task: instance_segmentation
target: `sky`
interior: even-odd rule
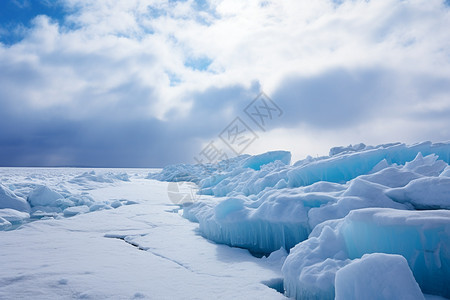
[[[0,4],[0,166],[160,167],[174,163],[207,162],[244,153],[255,154],[273,150],[292,151],[294,161],[305,157],[326,155],[330,147],[361,143],[372,145],[394,142],[414,143],[427,140],[441,142],[450,140],[450,14],[449,0],[320,0],[314,1],[276,0],[197,0],[178,1],[156,0],[2,0]]]

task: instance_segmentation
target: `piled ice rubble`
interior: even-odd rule
[[[55,217],[62,213],[66,217],[89,211],[89,207],[91,207],[95,204],[95,200],[86,192],[79,194],[68,194],[65,196],[53,190],[46,186],[38,186],[29,194],[27,199],[31,206],[33,212],[32,217]],[[112,207],[105,206],[104,209],[109,209]]]
[[[374,148],[370,146],[368,147],[363,143],[358,143],[360,144],[345,146],[347,147],[340,146],[331,148],[329,152],[329,156],[333,156],[344,153],[357,152],[364,150],[372,149]],[[400,143],[396,143],[394,144],[389,144],[386,146],[392,146]]]
[[[372,300],[385,299],[408,300],[419,299],[424,300],[424,297],[404,257],[400,255],[387,254],[381,253],[375,253],[371,254],[366,254],[360,259],[356,259],[351,263],[341,268],[336,274],[335,285],[335,300],[359,299]]]
[[[98,174],[94,171],[89,172],[85,172],[70,179],[66,182],[62,182],[51,188],[49,186],[26,182],[18,182],[7,185],[0,183],[0,230],[7,230],[15,227],[32,219],[51,218],[68,217],[83,213],[99,210],[117,208],[123,204],[127,204],[126,201],[117,200],[102,202],[95,201],[89,194],[89,192],[85,191],[80,194],[71,192],[65,187],[68,185],[74,185],[88,191],[90,187],[98,187],[105,183],[109,184],[121,181],[129,181],[127,173],[119,173],[103,172]]]
[[[184,164],[170,165],[164,168],[161,172],[157,173],[152,172],[148,174],[147,179],[153,179],[163,181],[169,181],[173,182],[186,181],[197,183],[206,178],[210,178],[213,173],[217,177],[221,173],[228,173],[233,171],[240,166],[242,162],[251,157],[248,155],[241,155],[234,158],[231,158],[227,160],[221,161],[216,164],[207,163],[203,164]]]
[[[185,207],[184,214],[186,218],[200,223],[200,231],[208,238],[217,242],[250,249],[255,252],[269,253],[283,247],[287,249],[306,239],[313,228],[324,221],[344,217],[352,210],[369,207],[383,207],[400,209],[427,208],[448,208],[450,189],[450,177],[441,176],[448,165],[434,153],[424,157],[421,152],[414,152],[411,148],[428,153],[437,148],[441,157],[448,161],[450,156],[450,145],[446,151],[443,145],[435,146],[427,143],[411,147],[403,145],[395,145],[391,147],[372,149],[367,151],[327,158],[301,167],[289,166],[284,162],[274,161],[262,166],[259,171],[244,166],[247,160],[241,162],[241,167],[229,172],[220,174],[223,178],[215,187],[220,186],[222,190],[230,189],[225,199],[219,203],[197,202]],[[314,173],[313,166],[320,166],[318,173],[325,174],[328,180],[327,162],[333,168],[341,170],[340,177],[357,169],[367,168],[365,175],[356,176],[345,183],[324,181],[318,176],[319,181],[313,180],[313,184],[297,187],[287,187],[288,184],[272,184],[277,181],[280,174],[291,176],[300,170],[308,169],[309,174]],[[250,188],[241,188],[243,179],[251,176],[258,179],[253,182],[254,193],[250,193]],[[351,167],[345,166],[341,159],[351,162]],[[209,178],[203,178],[199,184],[209,181]],[[394,160],[403,164],[388,163]],[[406,153],[397,153],[393,150],[401,151]],[[410,156],[412,161],[405,161]],[[215,173],[210,178],[218,177]]]
[[[30,218],[31,207],[27,201],[13,193],[9,188],[5,186],[0,183],[0,230],[5,230],[10,229],[13,225],[22,223],[26,219]]]
[[[283,266],[284,282],[286,290],[288,296],[300,299],[333,299],[335,294],[334,284],[349,285],[342,280],[348,277],[350,270],[344,271],[340,280],[335,281],[335,277],[344,267],[356,271],[358,267],[349,267],[359,261],[358,259],[369,253],[378,253],[399,254],[405,258],[417,282],[424,293],[435,294],[450,298],[450,211],[446,210],[424,211],[415,211],[397,210],[385,208],[366,208],[350,212],[345,218],[336,220],[329,220],[315,227],[307,240],[299,244],[292,249]],[[370,273],[361,275],[360,282],[367,285],[371,283],[379,287],[387,275],[385,272]],[[393,283],[406,279],[401,273],[388,277]],[[384,256],[379,256],[374,263],[380,265],[386,264],[389,259]]]
[[[27,199],[30,204],[35,207],[38,206],[55,206],[55,207],[64,205],[64,197],[60,194],[52,190],[46,186],[39,186],[36,188],[29,194]],[[68,203],[69,205],[67,206],[72,206]]]
[[[29,212],[30,212],[30,206],[25,199],[19,197],[10,190],[5,186],[0,183],[0,209],[10,208],[18,211]]]
[[[5,230],[10,229],[13,225],[17,225],[23,223],[26,219],[30,218],[30,214],[26,212],[20,211],[13,209],[7,208],[3,208],[5,209],[0,209],[0,230]]]
[[[420,152],[424,157],[433,154],[446,163],[450,162],[450,152],[448,144],[433,144],[429,142],[409,146],[402,144],[390,144],[364,148],[361,152],[340,152],[336,155],[314,159],[310,158],[296,162],[293,166],[289,166],[290,154],[285,151],[274,151],[252,157],[242,155],[215,165],[207,164],[188,165],[184,164],[169,166],[163,169],[161,173],[149,174],[148,178],[166,181],[189,181],[197,183],[200,188],[199,193],[221,197],[237,194],[248,195],[257,194],[267,188],[278,188],[307,186],[320,181],[339,183],[344,183],[361,175],[367,174],[374,170],[379,170],[391,165],[402,165],[413,160]],[[247,166],[248,161],[252,161],[254,165],[258,165],[258,169]]]
[[[129,177],[127,173],[114,173],[110,172],[100,173],[96,173],[95,171],[85,172],[75,177],[68,182],[82,186],[88,189],[98,186],[98,184],[107,183],[113,183],[117,181],[129,181]]]
[[[184,207],[184,217],[199,223],[200,232],[207,238],[216,242],[249,249],[253,252],[270,253],[282,247],[288,250],[292,248],[283,268],[287,295],[303,299],[333,298],[335,294],[335,277],[337,272],[346,266],[352,270],[362,270],[378,259],[381,266],[390,260],[395,261],[400,259],[381,255],[362,259],[359,264],[352,265],[365,254],[378,252],[403,255],[423,292],[449,297],[450,275],[444,270],[450,270],[450,216],[448,211],[441,210],[450,208],[450,143],[434,144],[427,142],[410,146],[403,144],[390,144],[373,147],[362,145],[356,147],[334,148],[329,157],[309,158],[290,166],[286,152],[278,151],[251,157],[239,157],[234,160],[232,168],[221,169],[217,166],[209,166],[207,170],[198,165],[171,166],[155,177],[159,179],[172,180],[169,172],[183,173],[182,180],[190,180],[199,184],[200,193],[224,197],[195,202]],[[347,296],[349,289],[358,290],[359,286],[348,287],[342,284],[339,297]],[[356,253],[351,245],[367,245]],[[405,272],[399,261],[398,273]],[[386,295],[394,295],[392,290],[385,290]],[[415,209],[433,209],[433,211],[415,211]],[[348,272],[343,272],[341,278],[348,278]],[[359,285],[370,284],[366,282],[354,282]],[[358,232],[349,228],[358,228]]]

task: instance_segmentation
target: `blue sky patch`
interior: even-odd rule
[[[206,57],[201,57],[199,58],[192,58],[188,59],[185,63],[185,66],[195,70],[203,71],[207,70],[210,65],[212,62],[212,60],[210,58]]]
[[[0,3],[0,42],[9,45],[16,43],[21,40],[26,32],[26,29],[30,27],[33,19],[39,15],[45,15],[57,22],[61,24],[64,22],[64,18],[67,11],[65,11],[62,5],[58,1],[46,0],[48,1],[40,0],[33,1],[29,0],[2,0]]]

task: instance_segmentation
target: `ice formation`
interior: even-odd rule
[[[335,280],[336,290],[336,300],[360,299],[371,300],[387,299],[406,300],[424,300],[424,297],[404,257],[400,255],[396,255],[380,253],[375,253],[371,254],[366,254],[360,259],[356,259],[349,264],[343,267],[337,271]]]
[[[77,176],[70,180],[71,183],[76,183],[81,185],[84,184],[89,184],[93,182],[104,183],[112,183],[118,180],[123,181],[129,181],[129,177],[127,173],[119,173],[117,174],[109,172],[98,174],[94,171],[89,171],[91,172],[85,172],[82,174]]]
[[[22,222],[30,217],[30,214],[28,213],[12,209],[6,208],[8,209],[0,209],[0,218],[1,218],[11,223],[12,224],[22,223]]]
[[[437,209],[441,208],[450,209],[450,177],[423,177],[409,182],[406,186],[393,189],[387,191],[386,195],[397,202],[404,203],[410,203],[417,209]]]
[[[70,217],[75,215],[99,210],[116,208],[126,204],[133,204],[130,202],[117,200],[109,201],[97,201],[90,196],[88,191],[92,189],[101,187],[106,184],[114,184],[118,182],[129,181],[129,174],[122,172],[115,173],[111,172],[99,172],[92,171],[88,172],[83,172],[63,181],[52,184],[52,187],[47,186],[47,175],[34,173],[26,176],[20,181],[7,184],[8,179],[0,183],[0,230],[8,230],[14,228],[23,223],[26,223],[33,219],[49,218]],[[80,189],[85,191],[80,193]],[[75,189],[77,192],[70,191]],[[43,184],[37,184],[38,181]]]
[[[336,272],[356,259],[368,253],[385,253],[402,255],[406,260],[423,292],[450,297],[450,210],[418,211],[397,210],[385,208],[367,208],[352,211],[345,218],[336,220],[329,220],[315,227],[307,240],[297,245],[292,249],[283,266],[284,281],[287,294],[292,297],[310,299],[334,299],[334,279]],[[318,270],[327,270],[328,277],[324,277]],[[398,275],[393,274],[391,280],[395,280]],[[376,282],[381,279],[372,278]]]
[[[310,185],[316,182],[323,181],[338,183],[344,183],[361,175],[367,174],[374,170],[388,166],[402,165],[413,160],[420,153],[418,164],[428,165],[432,168],[438,169],[450,162],[450,146],[446,144],[433,144],[429,142],[425,142],[411,146],[403,144],[389,144],[372,147],[365,147],[361,152],[339,152],[335,155],[316,159],[309,158],[305,160],[299,161],[292,165],[288,163],[286,151],[275,151],[252,157],[244,155],[216,164],[194,165],[181,164],[169,166],[163,169],[161,173],[149,174],[149,178],[166,181],[191,181],[199,184],[201,194],[206,194],[220,197],[236,194],[250,195],[257,194],[267,188],[297,187]],[[258,165],[259,169],[247,167],[248,160]],[[438,159],[438,166],[433,165],[434,159]],[[432,157],[424,160],[423,156],[432,155]]]
[[[52,190],[46,186],[39,186],[30,193],[27,199],[31,206],[56,206],[63,205],[63,203],[64,197],[60,194]],[[60,200],[60,203],[58,203],[58,200]]]
[[[54,217],[62,215],[65,217],[70,217],[82,213],[104,209],[110,209],[112,208],[109,203],[97,202],[86,192],[79,194],[72,194],[65,192],[65,196],[53,190],[46,186],[38,186],[33,190],[32,190],[27,199],[31,206],[32,216],[36,218],[45,217]],[[85,183],[81,186],[85,187]]]
[[[301,299],[332,299],[335,295],[335,274],[347,266],[351,270],[362,270],[377,260],[381,260],[379,274],[383,274],[381,266],[389,261],[398,261],[398,269],[393,277],[406,273],[403,263],[399,262],[399,258],[384,255],[365,257],[356,263],[364,254],[377,253],[398,254],[405,258],[422,292],[449,297],[450,243],[450,212],[444,209],[450,208],[450,143],[433,144],[426,142],[410,146],[397,143],[372,147],[361,144],[349,147],[333,148],[328,157],[309,158],[289,165],[289,155],[282,151],[255,156],[240,156],[229,162],[222,162],[217,165],[176,165],[165,168],[160,174],[150,174],[149,178],[172,181],[190,181],[198,184],[200,193],[220,197],[184,205],[184,217],[199,224],[201,235],[216,242],[248,249],[253,252],[268,254],[281,248],[291,250],[283,268],[286,294]],[[349,288],[342,284],[339,295],[348,295]],[[386,295],[396,295],[391,288],[387,288]],[[411,290],[411,298],[420,295]],[[359,282],[355,289],[367,283]],[[414,286],[414,282],[408,281],[409,286]],[[415,211],[427,209],[432,211]]]
[[[9,208],[14,209],[19,211],[30,212],[30,206],[25,199],[19,197],[6,187],[4,186],[0,183],[0,209],[7,208]]]
[[[425,157],[419,152],[413,156],[410,149],[403,145],[394,145],[395,149],[402,146],[413,159],[403,165],[389,164],[384,154],[380,156],[377,149],[368,151],[381,159],[377,162],[366,153],[353,153],[349,156],[365,157],[365,161],[373,161],[365,175],[357,176],[344,184],[320,180],[310,185],[290,188],[285,184],[278,184],[271,187],[273,175],[288,174],[299,168],[274,161],[263,166],[254,176],[269,186],[257,188],[260,192],[248,195],[248,188],[243,192],[237,192],[243,174],[257,171],[243,167],[221,181],[233,187],[228,197],[219,203],[196,202],[184,208],[184,215],[189,219],[200,223],[200,231],[208,238],[217,242],[250,249],[255,252],[269,253],[283,247],[287,249],[306,239],[313,228],[325,220],[342,218],[352,210],[369,207],[383,207],[400,209],[425,208],[446,208],[448,204],[449,186],[448,177],[439,176],[448,164],[439,158],[433,153]],[[404,160],[402,154],[397,154],[389,148],[381,148],[382,153],[386,152],[398,162]],[[336,158],[323,159],[334,167],[337,161],[341,164],[341,155]],[[441,145],[441,156],[448,158],[443,150]],[[355,158],[345,158],[354,164]],[[323,161],[321,169],[326,170],[326,165]],[[341,167],[341,170],[352,169],[347,167]],[[381,164],[385,166],[377,171]],[[313,162],[314,167],[318,162]]]
[[[450,298],[450,143],[433,144],[428,142],[409,146],[402,144],[387,144],[374,147],[361,144],[353,146],[332,148],[328,157],[307,158],[292,164],[290,152],[274,151],[255,156],[243,155],[215,164],[197,165],[171,165],[157,173],[151,172],[146,178],[168,181],[188,181],[197,185],[200,194],[216,197],[191,198],[195,203],[183,203],[183,217],[199,224],[199,232],[205,237],[215,242],[247,249],[258,256],[267,255],[266,261],[279,269],[282,264],[283,281],[276,277],[266,285],[280,287],[283,282],[286,295],[300,299],[367,298],[374,295],[378,298],[394,298],[423,299],[423,293]],[[126,189],[130,175],[123,172],[81,171],[63,177],[29,174],[19,180],[3,177],[0,186],[0,230],[11,230],[31,220],[70,217],[99,210],[110,210],[135,202],[124,199],[108,198],[94,192],[108,186],[111,192],[116,186]]]

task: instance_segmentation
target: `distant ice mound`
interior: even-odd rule
[[[86,191],[80,194],[71,194],[66,191],[63,193],[59,193],[46,186],[38,186],[30,192],[27,199],[31,206],[31,216],[35,218],[50,217],[69,217],[84,213],[100,210],[117,208],[123,205],[122,201],[118,200],[102,202],[95,201]],[[128,204],[126,200],[123,204]]]
[[[5,186],[1,184],[0,185],[0,209],[8,208],[24,212],[30,212],[30,206],[25,199],[22,198],[17,196],[10,190]]]
[[[207,163],[203,164],[182,164],[170,165],[164,168],[161,172],[157,173],[149,173],[147,177],[149,179],[153,179],[163,181],[177,182],[182,181],[186,181],[191,182],[198,183],[203,179],[211,177],[212,174],[218,175],[220,173],[230,172],[237,169],[241,166],[242,162],[249,158],[249,155],[242,155],[223,161],[221,161],[216,164]]]
[[[424,296],[418,293],[416,281],[424,293],[449,297],[450,243],[450,200],[450,143],[434,144],[427,142],[409,146],[402,144],[387,144],[374,147],[361,144],[354,146],[333,148],[328,157],[308,158],[289,165],[290,156],[283,151],[255,156],[240,156],[228,163],[224,161],[217,165],[176,165],[164,168],[162,172],[148,177],[163,180],[188,180],[198,184],[200,194],[214,195],[222,198],[206,198],[183,207],[183,216],[192,221],[199,223],[199,230],[203,236],[216,242],[248,249],[255,253],[267,254],[282,248],[291,250],[283,267],[285,289],[288,295],[300,299],[333,299],[336,295],[342,299],[352,294],[356,298],[364,296],[357,291],[364,289],[377,291],[385,278],[375,278],[372,287],[365,281],[355,281],[352,286],[341,284],[338,289],[339,293],[335,294],[335,278],[338,271],[343,270],[338,277],[342,283],[351,277],[351,272],[362,272],[371,266],[378,265],[374,276],[382,276],[385,267],[392,263],[395,267],[390,280],[410,290],[401,294],[420,299]],[[405,268],[405,262],[401,257],[385,255],[363,256],[369,253],[379,253],[402,255],[412,271],[414,282]],[[394,283],[385,288],[385,298],[397,296]],[[414,211],[428,209],[434,211]]]
[[[47,182],[46,174],[34,174],[26,176],[22,182],[17,182],[11,183],[6,186],[0,183],[0,230],[8,230],[17,228],[20,224],[44,218],[54,218],[71,217],[80,214],[108,209],[114,209],[123,205],[134,204],[130,201],[113,199],[104,201],[97,201],[91,197],[87,191],[79,192],[81,186],[81,190],[89,190],[130,180],[128,174],[124,172],[113,172],[100,170],[96,171],[85,172],[78,175],[70,175],[55,182]],[[35,183],[37,178],[41,183]],[[71,191],[78,191],[74,193]]]
[[[426,142],[409,146],[403,144],[387,144],[374,147],[366,146],[360,151],[335,151],[330,152],[335,155],[315,159],[310,157],[297,162],[293,165],[289,165],[290,157],[289,151],[275,151],[255,156],[242,155],[232,159],[213,164],[194,165],[182,164],[165,167],[160,173],[150,173],[148,178],[164,181],[190,181],[199,184],[199,194],[213,195],[220,197],[241,194],[246,196],[259,193],[267,188],[288,188],[307,186],[320,181],[324,181],[336,183],[345,183],[361,175],[380,170],[388,166],[402,165],[413,160],[421,152],[421,157],[433,154],[435,159],[441,160],[440,166],[447,165],[450,161],[450,145],[441,143],[435,144]],[[418,162],[418,164],[427,165],[431,162],[427,160]]]
[[[68,181],[71,183],[76,184],[85,188],[86,189],[90,189],[98,186],[98,184],[113,183],[119,181],[129,181],[129,177],[127,173],[115,173],[109,172],[99,173],[95,171],[91,171],[89,172],[85,172],[75,177]]]
[[[58,206],[58,200],[63,200],[64,198],[62,195],[52,190],[46,186],[39,186],[33,190],[28,196],[28,202],[33,206]]]

